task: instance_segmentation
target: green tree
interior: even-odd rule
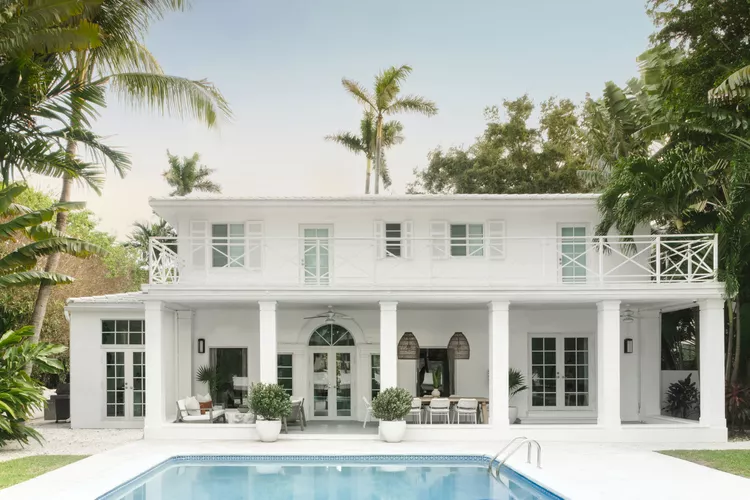
[[[180,157],[171,154],[167,151],[169,167],[163,174],[163,176],[167,182],[173,189],[169,196],[184,196],[196,191],[216,193],[222,192],[220,186],[209,179],[210,175],[216,171],[200,164],[200,155],[196,152],[190,157]]]
[[[86,5],[81,18],[86,21],[98,25],[102,33],[100,45],[70,52],[64,58],[75,83],[81,85],[102,85],[119,97],[137,107],[146,107],[171,115],[196,118],[210,127],[215,125],[219,116],[231,116],[228,104],[220,92],[210,82],[166,75],[154,57],[144,45],[145,35],[151,22],[162,17],[167,11],[184,8],[184,0],[103,0],[100,4]],[[42,284],[39,289],[32,319],[35,330],[35,341],[39,338],[49,298],[52,291],[48,285]],[[71,109],[69,119],[70,128],[77,130],[81,128],[83,109],[75,104]],[[67,174],[63,179],[60,202],[69,201],[73,178]],[[47,260],[45,269],[49,272],[54,272],[60,263],[60,254],[52,254]],[[67,226],[67,215],[63,211],[57,215],[56,225],[57,231],[64,232]],[[75,158],[78,151],[77,142],[67,141],[66,152],[69,158]],[[124,176],[125,170],[119,169],[118,173]]]
[[[177,236],[176,232],[165,220],[161,219],[157,222],[153,223],[136,221],[133,225],[133,230],[128,236],[128,246],[135,249],[139,252],[139,257],[142,264],[147,265],[149,261],[149,241],[153,238],[172,238]]]
[[[340,144],[356,154],[364,154],[366,161],[365,195],[370,193],[371,170],[372,162],[376,155],[376,132],[377,126],[372,112],[365,112],[360,122],[360,136],[350,132],[343,132],[325,137],[325,139]],[[400,122],[394,120],[386,122],[383,126],[383,136],[382,145],[384,150],[403,142],[404,138],[402,134],[403,126]],[[384,188],[388,188],[392,184],[386,163],[384,151],[381,155],[381,167],[380,172]]]
[[[376,139],[375,152],[375,178],[374,193],[379,194],[379,182],[381,177],[382,161],[384,145],[384,117],[406,112],[412,112],[432,116],[437,114],[438,109],[435,103],[420,96],[414,95],[400,96],[401,86],[413,69],[406,64],[399,67],[393,66],[383,71],[376,76],[372,93],[356,82],[345,78],[342,79],[342,84],[348,93],[364,106],[366,111],[372,113],[375,119],[375,135]]]
[[[527,95],[517,99],[504,101],[503,107],[508,120],[501,120],[499,108],[495,106],[485,109],[487,124],[485,132],[467,149],[453,148],[445,152],[438,148],[429,154],[429,165],[424,170],[415,170],[415,180],[408,188],[410,192],[449,193],[556,193],[579,192],[585,189],[576,172],[584,167],[584,151],[580,145],[581,131],[575,105],[569,100],[549,99],[541,104],[540,128],[531,128],[528,123],[535,107]]]

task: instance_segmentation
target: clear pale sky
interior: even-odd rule
[[[147,197],[167,195],[169,190],[160,173],[166,168],[166,149],[181,156],[199,152],[226,195],[331,195],[364,193],[365,160],[322,138],[328,133],[357,129],[362,109],[339,85],[343,76],[371,86],[374,75],[387,66],[409,64],[415,69],[402,91],[421,94],[439,104],[439,114],[431,118],[403,115],[405,142],[387,153],[396,193],[403,193],[415,167],[425,167],[429,150],[470,144],[484,130],[483,107],[528,93],[537,104],[553,95],[582,101],[587,92],[598,95],[607,79],[622,83],[637,73],[636,56],[646,49],[653,28],[641,0],[380,0],[376,2],[320,0],[194,0],[190,11],[173,14],[153,25],[146,44],[169,74],[213,81],[230,101],[235,118],[211,131],[195,122],[160,117],[156,112],[135,111],[113,99],[96,124],[96,131],[132,155],[133,169],[124,180],[110,174],[102,198],[83,188],[76,188],[74,199],[87,201],[102,221],[102,227],[125,237],[133,221],[151,217]],[[57,181],[37,180],[37,187],[57,189]]]

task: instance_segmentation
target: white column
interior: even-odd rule
[[[598,425],[609,428],[619,428],[621,424],[620,411],[620,351],[621,347],[620,336],[620,301],[612,300],[597,302],[598,316],[597,349],[597,393]]]
[[[657,415],[661,415],[661,316],[659,311],[638,311],[638,324],[640,344],[638,351],[640,366],[640,403],[639,418]]]
[[[144,421],[145,432],[147,438],[150,428],[158,432],[159,427],[166,421],[165,404],[164,378],[163,351],[163,337],[162,333],[163,327],[163,303],[159,301],[148,301],[144,303],[145,317],[146,374],[146,415]]]
[[[398,364],[397,353],[398,334],[397,325],[397,302],[384,302],[380,301],[380,364],[381,390],[390,387],[397,387]]]
[[[193,352],[197,350],[197,344],[193,344],[192,334],[193,311],[187,310],[177,311],[177,343],[176,347],[177,351],[177,397],[181,399],[192,395],[193,366],[192,359]]]
[[[264,383],[270,383],[274,384],[278,382],[277,363],[277,344],[276,313],[277,301],[259,301],[259,351],[260,381]]]
[[[508,412],[509,400],[508,374],[509,368],[509,301],[493,301],[488,304],[489,312],[489,377],[490,423],[495,430],[507,431],[509,426],[509,416]]]
[[[712,427],[726,428],[724,396],[725,392],[724,371],[724,302],[720,299],[709,299],[700,301],[699,334],[699,356],[700,424]]]

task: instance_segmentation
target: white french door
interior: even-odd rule
[[[587,229],[585,225],[566,224],[558,226],[560,239],[559,246],[559,268],[560,278],[563,283],[586,283],[587,279],[587,252],[588,246],[587,237]]]
[[[304,225],[300,227],[300,235],[302,239],[301,246],[301,275],[303,284],[312,285],[329,285],[331,278],[331,271],[330,267],[331,259],[331,245],[330,238],[332,234],[332,228],[329,226],[308,226]]]
[[[316,348],[310,350],[310,364],[311,370],[310,387],[312,410],[308,416],[312,419],[331,420],[349,420],[355,417],[353,409],[354,393],[354,368],[355,348]]]
[[[592,337],[588,335],[548,334],[530,335],[529,345],[530,387],[530,410],[589,410],[592,406],[592,388],[591,379],[592,375],[591,354],[593,352]]]
[[[104,352],[105,384],[104,415],[109,419],[115,419],[129,421],[141,420],[145,415],[146,408],[145,403],[145,350],[121,349],[119,350],[108,350]]]

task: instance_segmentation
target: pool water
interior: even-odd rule
[[[543,500],[560,498],[511,470],[503,467],[499,482],[487,472],[488,457],[457,456],[450,459],[427,456],[391,457],[371,456],[360,457],[175,457],[99,498],[109,500],[160,500],[164,499],[193,500],[213,499],[226,500],[273,500],[290,499],[328,500],[359,499],[367,500],[460,499],[502,499]]]

